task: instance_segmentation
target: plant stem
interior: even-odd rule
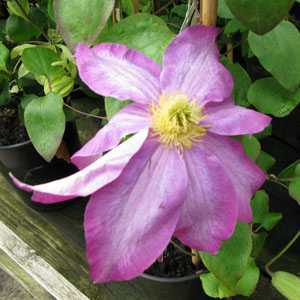
[[[174,4],[174,0],[172,0],[168,2],[153,13],[156,15],[157,15],[166,9],[172,4]]]
[[[296,179],[299,179],[299,175],[298,177],[294,177],[280,178],[279,180],[283,182],[290,182]]]
[[[271,277],[273,273],[270,269],[270,266],[280,258],[295,242],[300,236],[300,230],[298,230],[298,231],[295,235],[283,249],[276,255],[265,265],[265,269],[267,273],[268,273]]]
[[[288,188],[285,184],[281,182],[279,178],[275,175],[274,174],[270,174],[267,179],[269,181],[277,184],[283,187],[288,190]]]
[[[201,0],[200,3],[201,18],[201,22],[203,25],[210,26],[215,26],[216,24],[217,18],[217,14],[218,0]]]
[[[185,254],[186,254],[193,257],[196,255],[194,254],[193,254],[187,251],[180,246],[172,240],[170,240],[170,243],[179,250]]]
[[[64,102],[64,106],[77,113],[87,117],[90,117],[103,120],[107,120],[107,117],[104,117],[95,115],[81,111],[73,107],[72,106],[65,103]]]

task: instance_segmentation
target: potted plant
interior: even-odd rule
[[[274,184],[286,189],[292,198],[299,202],[300,195],[299,163],[284,146],[284,137],[273,134],[269,115],[275,117],[274,126],[282,121],[276,119],[288,116],[298,103],[300,79],[290,70],[299,71],[300,62],[298,56],[299,31],[292,22],[282,21],[289,13],[293,1],[281,1],[280,7],[270,3],[263,4],[250,0],[244,5],[234,0],[220,1],[217,19],[217,1],[201,1],[201,26],[193,16],[196,8],[190,3],[156,8],[162,18],[149,14],[135,14],[139,9],[146,10],[145,6],[127,5],[115,8],[112,1],[95,1],[91,3],[75,0],[71,9],[66,1],[54,1],[55,15],[62,35],[68,46],[75,54],[75,61],[81,80],[95,93],[105,97],[105,108],[109,122],[80,150],[73,155],[72,161],[80,170],[64,179],[39,185],[29,185],[12,176],[16,186],[28,192],[33,192],[33,201],[46,204],[59,203],[81,196],[91,196],[86,208],[84,224],[88,258],[92,280],[96,283],[127,280],[140,276],[162,290],[162,298],[172,295],[172,299],[198,299],[200,295],[199,282],[209,297],[224,298],[238,295],[250,296],[255,290],[260,279],[267,282],[289,299],[299,299],[299,278],[288,269],[277,272],[273,265],[290,249],[299,236],[299,223],[295,224],[294,236],[286,246],[275,244],[277,253],[272,259],[266,240],[270,232],[287,212],[273,201],[277,193]],[[47,79],[52,74],[34,67],[27,48],[21,55],[24,67]],[[275,167],[275,141],[280,141],[286,157]],[[291,207],[286,214],[300,209],[290,198]],[[171,30],[162,19],[178,22]],[[46,90],[50,87],[48,80],[38,78]],[[297,19],[298,3],[290,13]],[[218,34],[215,20],[224,30]],[[61,65],[52,60],[51,67]],[[275,52],[274,45],[281,45]]]
[[[31,169],[31,177],[34,168],[41,166],[57,157],[68,160],[70,155],[78,148],[78,141],[76,129],[73,120],[82,112],[72,107],[71,99],[81,97],[76,79],[77,72],[71,52],[64,44],[61,38],[56,32],[52,6],[38,1],[33,3],[27,1],[8,1],[3,13],[1,24],[1,31],[0,54],[1,59],[0,74],[1,93],[0,104],[1,139],[0,148],[0,159],[8,169],[22,177]],[[42,177],[46,177],[45,173]]]

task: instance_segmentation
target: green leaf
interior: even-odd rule
[[[52,92],[61,96],[61,97],[65,97],[71,93],[74,87],[74,83],[75,83],[74,79],[69,76],[64,75],[59,72],[58,73],[53,75],[50,77],[50,81],[48,80],[43,81],[44,91],[45,94]]]
[[[21,101],[20,103],[21,107],[25,112],[25,109],[30,102],[38,97],[37,95],[33,94],[29,94],[27,95],[26,95],[22,97],[21,96]]]
[[[221,18],[229,19],[233,19],[234,17],[226,3],[225,0],[219,0],[218,5],[218,16]]]
[[[298,202],[299,205],[300,203],[300,178],[295,178],[297,179],[292,180],[289,185],[288,188],[289,195]]]
[[[7,5],[8,11],[10,15],[15,15],[23,18],[27,20],[29,19],[27,17],[30,9],[29,2],[28,0],[19,0],[17,1],[13,0],[9,0],[7,3]]]
[[[300,278],[297,276],[293,274],[287,272],[281,271],[279,271],[272,274],[272,285],[286,298],[290,300],[299,300],[300,298]]]
[[[277,81],[272,78],[265,78],[256,81],[252,84],[248,92],[248,101],[253,105],[261,112],[272,115],[276,117],[284,117],[288,115],[300,102],[300,89],[298,89],[294,92],[291,92],[283,88]]]
[[[46,28],[48,24],[48,19],[47,15],[39,8],[37,7],[33,7],[30,9],[29,16],[30,20],[39,28],[42,30]]]
[[[221,249],[218,254],[214,256],[207,253],[201,252],[200,254],[203,262],[207,269],[214,274],[217,279],[221,281],[223,285],[230,289],[234,290],[235,286],[245,273],[248,266],[249,258],[252,250],[252,246],[251,231],[249,225],[244,223],[238,224],[234,233],[232,237],[228,240],[223,242]]]
[[[229,21],[224,28],[224,34],[229,35],[239,31],[242,32],[244,32],[248,30],[248,29],[241,24],[237,19],[233,19]]]
[[[0,40],[3,40],[1,41],[5,40],[6,32],[6,20],[4,19],[0,19]]]
[[[265,172],[269,171],[270,168],[274,165],[276,161],[274,157],[267,153],[263,151],[261,151],[256,161],[256,164],[261,167],[261,169],[265,171]]]
[[[0,72],[0,106],[5,105],[6,105],[10,102],[11,98],[11,96],[9,90],[9,79],[7,75],[3,73]]]
[[[278,0],[274,1],[270,0],[226,0],[226,2],[233,15],[243,24],[251,30],[259,34],[262,34],[266,33],[275,27],[288,13],[294,1],[295,0]]]
[[[255,258],[258,257],[262,250],[264,246],[266,239],[268,235],[268,233],[266,232],[260,232],[258,233],[252,233],[252,235],[253,247],[251,256]]]
[[[246,135],[242,137],[242,143],[245,151],[248,156],[254,161],[257,159],[261,151],[261,146],[257,138],[251,135]]]
[[[297,160],[279,173],[278,178],[281,179],[291,178],[295,176],[295,172],[296,168],[300,163],[300,160]]]
[[[178,5],[174,5],[174,6],[170,11],[171,14],[174,14],[182,18],[186,18],[185,17],[187,10],[188,7],[187,4],[182,4]]]
[[[41,156],[47,161],[51,161],[60,145],[65,129],[65,117],[63,109],[63,99],[55,94],[51,93],[44,97],[34,99],[26,106],[24,115],[25,125],[30,138],[34,146]]]
[[[120,0],[122,12],[123,12],[128,16],[133,15],[135,12],[133,2],[132,0]]]
[[[0,41],[0,71],[7,71],[7,63],[9,56],[9,51],[5,45]]]
[[[137,49],[157,62],[160,63],[165,49],[170,42],[174,35],[163,20],[156,16],[148,14],[138,14],[131,16],[124,19],[110,28],[106,28],[102,33],[96,42],[108,42],[124,44],[131,48]]]
[[[265,215],[264,219],[261,225],[262,225],[263,228],[268,231],[272,230],[278,223],[282,218],[282,213],[270,212],[266,215]]]
[[[256,265],[254,260],[250,257],[249,262],[247,268],[243,276],[238,282],[235,288],[237,292],[237,294],[249,297],[254,291],[259,279],[260,273],[259,269]]]
[[[39,37],[41,33],[41,31],[38,27],[22,18],[15,15],[11,15],[7,20],[6,25],[6,31],[8,35],[9,39],[10,39],[16,42],[22,42],[31,40],[31,39]]]
[[[259,224],[263,222],[265,217],[269,212],[269,197],[267,193],[263,190],[259,190],[261,191],[257,191],[251,201],[251,205],[253,213],[253,223],[259,223]]]
[[[271,73],[279,82],[282,86],[289,90],[295,89],[300,83],[300,58],[299,54],[300,44],[300,34],[295,25],[287,21],[283,21],[274,29],[268,33],[262,36],[257,35],[254,33],[250,32],[248,39],[251,49],[265,69]]]
[[[73,0],[70,4],[70,0],[54,0],[54,7],[55,15],[58,27],[65,41],[70,48],[72,48],[78,43],[94,44],[97,38],[104,27],[110,16],[114,6],[114,0]]]
[[[204,292],[210,297],[217,298],[221,298],[219,299],[230,297],[236,295],[235,292],[230,290],[225,286],[211,273],[208,273],[200,275],[200,280],[201,280]]]
[[[130,101],[120,101],[114,98],[110,97],[105,97],[105,108],[106,114],[109,120],[110,119],[113,117],[114,113],[115,114],[130,103],[132,102]]]
[[[255,133],[255,137],[259,139],[263,139],[264,138],[272,135],[272,124],[269,124],[264,130],[256,134]]]
[[[237,295],[250,296],[253,292],[257,284],[259,278],[260,272],[253,259],[249,259],[249,261],[245,272],[241,278],[231,290],[227,287],[211,273],[203,274],[199,276],[202,282],[203,288],[206,294],[211,297],[216,298],[225,298]]]
[[[75,122],[80,144],[84,145],[86,143],[98,132],[101,127],[102,124],[103,127],[103,120],[98,120],[100,119],[82,117],[81,115],[77,114],[76,113],[76,118]],[[71,102],[72,107],[73,107],[81,111],[88,113],[93,113],[94,110],[100,107],[100,101],[99,99],[95,99],[89,98],[85,97],[87,98],[72,99]],[[100,112],[100,116],[104,114]]]
[[[22,55],[23,51],[28,48],[33,48],[38,46],[31,44],[25,44],[27,43],[23,44],[17,46],[12,49],[10,54],[11,58],[12,59],[18,58],[17,57]]]
[[[298,177],[300,177],[300,163],[298,163],[295,168],[294,175]]]
[[[51,50],[47,48],[41,47],[35,47],[31,48],[27,48],[23,51],[22,56],[22,61],[27,70],[35,75],[49,77],[54,74],[60,72],[60,68],[56,66],[52,66],[52,62],[53,63],[60,60],[58,54]]]
[[[63,97],[67,96],[72,90],[74,86],[74,78],[67,73],[63,67],[65,61],[62,61],[60,56],[55,52],[47,48],[43,47],[31,47],[23,50],[22,55],[22,61],[24,65],[27,70],[35,75],[37,80],[40,84],[44,86],[44,90],[45,94],[52,92],[57,94]],[[62,65],[59,64],[62,62]]]
[[[240,64],[236,63],[235,64],[231,62],[227,59],[226,59],[222,61],[226,67],[230,72],[232,75],[234,79],[233,98],[234,96],[235,103],[242,106],[249,106],[249,104],[247,100],[247,93],[249,88],[251,84],[251,79],[247,72],[246,72]]]

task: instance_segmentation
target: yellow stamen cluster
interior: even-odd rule
[[[185,95],[179,94],[175,94],[173,95],[162,95],[158,104],[153,104],[151,108],[152,120],[152,129],[154,133],[159,136],[161,143],[171,147],[175,147],[181,150],[184,148],[191,148],[194,142],[199,141],[206,133],[208,127],[198,124],[206,117],[203,115],[202,108],[194,101],[190,101]]]

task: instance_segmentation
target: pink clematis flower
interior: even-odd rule
[[[250,222],[252,218],[250,203],[251,196],[263,183],[266,176],[245,154],[240,143],[227,136],[258,133],[270,123],[269,117],[255,111],[234,105],[231,96],[233,83],[230,74],[219,61],[219,56],[215,41],[218,32],[216,28],[197,25],[189,28],[177,36],[166,49],[162,67],[141,53],[119,44],[101,44],[92,48],[83,44],[77,45],[76,56],[80,77],[94,92],[122,100],[131,99],[132,103],[115,115],[107,125],[71,159],[81,170],[72,176],[52,182],[35,186],[26,185],[14,178],[15,183],[22,189],[33,193],[33,200],[43,203],[54,203],[80,196],[92,195],[86,209],[84,225],[88,259],[94,282],[107,282],[115,280],[127,280],[138,276],[160,256],[173,235],[190,247],[216,254],[223,240],[230,238],[238,221]],[[129,134],[136,134],[120,144],[121,139]]]

